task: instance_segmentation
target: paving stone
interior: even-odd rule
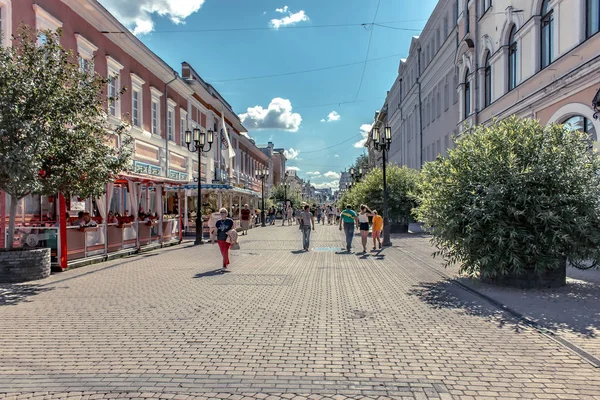
[[[400,398],[413,399],[526,398],[590,398],[600,396],[600,373],[575,354],[437,274],[440,260],[432,259],[426,237],[395,237],[394,247],[365,255],[317,251],[298,253],[301,235],[295,226],[252,229],[249,235],[241,237],[241,251],[232,252],[231,274],[215,273],[221,262],[217,246],[177,247],[69,271],[27,284],[0,286],[0,297],[11,298],[11,306],[0,306],[0,398],[26,399],[37,396],[49,400],[69,398],[196,399],[377,399]],[[341,247],[343,238],[335,226],[318,226],[312,237],[314,247]]]

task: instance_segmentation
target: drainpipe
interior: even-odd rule
[[[480,74],[478,62],[479,57],[478,54],[478,9],[479,1],[475,1],[475,15],[474,34],[474,38],[473,42],[474,44],[475,80],[475,106],[474,125],[478,125],[478,120],[480,107],[479,86],[479,76]]]
[[[165,149],[166,157],[165,170],[165,177],[169,179],[169,154],[168,121],[168,110],[169,106],[168,101],[168,85],[177,80],[179,75],[178,75],[177,71],[173,71],[174,78],[165,84],[164,88],[165,102]],[[174,122],[175,112],[173,118],[173,135],[175,130],[175,120]]]
[[[418,51],[418,68],[419,72],[417,81],[418,83],[418,89],[419,111],[419,120],[420,142],[420,147],[419,158],[420,160],[419,167],[421,170],[423,163],[423,132],[422,109],[422,104],[421,81],[421,73],[422,75],[421,66],[421,47],[419,44]]]

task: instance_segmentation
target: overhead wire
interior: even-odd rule
[[[373,21],[370,27],[370,31],[368,44],[364,62],[360,80],[359,84],[354,100],[355,100],[355,102],[359,95],[364,79],[368,57],[369,56],[372,39],[373,35],[374,26],[373,25],[375,22],[379,9],[381,1],[382,0],[378,0],[378,1]]]
[[[401,52],[396,54],[374,58],[364,61],[360,61],[317,68],[295,71],[282,73],[263,75],[247,77],[236,78],[215,80],[210,80],[211,82],[216,83],[231,82],[236,81],[251,80],[267,78],[300,74],[327,70],[362,64],[366,62],[378,61],[381,60],[400,56],[404,55]]]

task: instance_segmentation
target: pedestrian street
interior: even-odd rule
[[[299,227],[279,225],[250,229],[248,236],[240,236],[241,250],[231,251],[231,273],[220,273],[221,257],[217,245],[194,246],[190,243],[55,274],[45,280],[0,287],[0,399],[121,398],[214,399],[474,399],[600,399],[600,370],[572,351],[463,288],[448,283],[439,270],[440,261],[411,250],[416,244],[422,248],[429,238],[417,235],[393,237],[393,247],[364,254],[342,252],[344,237],[337,226],[318,225],[311,238],[310,251],[303,252]],[[355,235],[353,251],[360,250],[360,237]]]

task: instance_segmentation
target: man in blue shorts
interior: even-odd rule
[[[358,229],[358,220],[356,212],[351,209],[351,205],[347,205],[345,210],[341,211],[339,222],[339,230],[342,230],[342,223],[343,225],[346,237],[346,249],[349,253],[351,250],[353,237],[354,235],[354,229],[355,225]]]

